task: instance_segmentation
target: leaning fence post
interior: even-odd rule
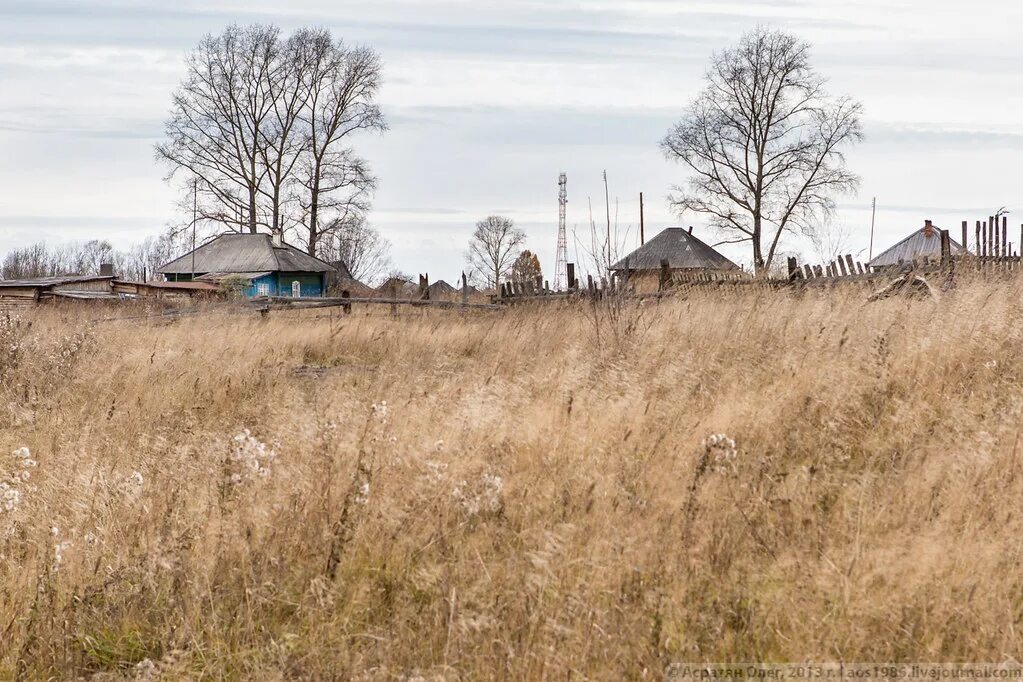
[[[949,232],[948,230],[940,230],[940,239],[941,267],[944,269],[948,268],[951,262],[951,242]]]
[[[351,314],[352,308],[351,303],[345,303],[341,306],[343,311],[345,315]],[[343,290],[341,293],[341,299],[350,299],[350,290]]]
[[[468,290],[467,277],[464,270],[461,275],[462,289],[462,294],[461,301],[463,305],[468,304]]]
[[[962,223],[962,245],[961,245],[964,250],[968,251],[967,241],[968,233],[968,221],[963,220]]]
[[[660,259],[660,266],[658,291],[664,290],[667,286],[669,279],[669,263],[668,259]]]
[[[568,262],[566,266],[567,287],[570,292],[576,290],[575,267],[574,263]]]

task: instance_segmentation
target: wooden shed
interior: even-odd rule
[[[112,289],[113,275],[63,275],[59,276],[14,280],[0,280],[0,309],[7,310],[32,307],[42,302],[61,299],[104,298],[116,300],[117,296]]]
[[[610,268],[620,280],[627,281],[629,286],[641,293],[658,291],[663,261],[667,261],[669,273],[740,272],[739,266],[693,235],[691,231],[680,227],[668,227]]]

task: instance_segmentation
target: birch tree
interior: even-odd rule
[[[665,155],[688,169],[690,177],[684,185],[676,187],[670,201],[680,213],[693,212],[707,216],[711,225],[727,236],[723,243],[750,243],[756,273],[769,271],[784,233],[801,233],[812,237],[818,227],[835,209],[835,196],[856,192],[859,179],[845,167],[845,150],[862,139],[860,104],[850,98],[828,96],[824,79],[811,66],[809,44],[788,33],[761,27],[743,36],[737,46],[715,54],[706,76],[706,86],[660,144]]]
[[[381,61],[371,48],[347,46],[324,29],[301,29],[285,39],[274,25],[244,27],[230,26],[221,35],[205,37],[187,59],[185,77],[173,97],[171,115],[165,125],[166,141],[156,146],[157,157],[169,166],[168,178],[186,188],[179,205],[183,216],[197,212],[198,221],[215,231],[297,230],[298,240],[315,256],[325,231],[365,217],[376,182],[366,161],[355,152],[352,138],[357,131],[385,131],[387,123],[375,101],[381,84]]]
[[[308,153],[300,180],[304,194],[308,253],[314,254],[321,238],[328,235],[333,227],[354,224],[368,209],[369,196],[377,183],[364,160],[358,157],[347,141],[357,131],[386,131],[384,118],[375,100],[381,84],[381,65],[379,55],[370,48],[351,48],[337,41],[325,30],[305,30],[299,34],[305,49],[305,106],[302,113],[307,139]],[[329,221],[324,223],[324,213]]]

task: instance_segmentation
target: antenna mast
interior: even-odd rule
[[[567,266],[566,210],[567,204],[567,176],[562,172],[559,176],[559,221],[554,282],[554,290],[560,291],[568,288],[567,276],[566,272]]]

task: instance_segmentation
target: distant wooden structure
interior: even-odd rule
[[[0,280],[0,310],[8,310],[30,308],[40,304],[64,301],[118,302],[140,299],[174,302],[216,297],[219,293],[215,285],[198,282],[134,282],[115,279],[113,275],[69,275],[13,280]]]
[[[615,278],[637,293],[646,293],[658,291],[664,288],[666,276],[728,273],[732,276],[747,276],[739,266],[693,235],[692,231],[679,227],[669,227],[610,267]]]
[[[926,220],[922,228],[914,231],[903,239],[876,256],[866,264],[871,271],[898,269],[914,261],[923,262],[941,259],[941,230],[933,224],[931,220]],[[951,256],[956,257],[964,255],[968,250],[961,244],[950,237]]]

